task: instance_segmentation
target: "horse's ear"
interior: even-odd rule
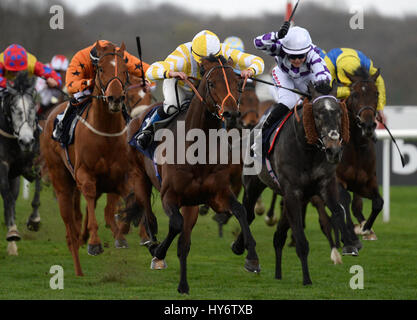
[[[330,91],[330,95],[335,96],[333,97],[337,97],[337,92],[338,84],[336,80],[337,79],[334,79],[331,84],[332,90]]]
[[[103,48],[100,44],[99,40],[97,40],[95,44],[95,48],[98,50],[102,50]]]
[[[123,41],[120,47],[119,51],[124,52],[126,49],[125,43]]]
[[[374,83],[379,76],[380,74],[380,68],[378,68],[375,74],[371,76],[372,81],[374,81]]]
[[[311,100],[312,100],[318,96],[318,94],[316,90],[312,81],[310,81],[307,86],[308,88],[309,94],[310,92]]]
[[[14,95],[14,93],[15,95],[17,91],[13,88],[13,86],[11,82],[7,80],[6,83],[6,87],[8,92]]]
[[[234,62],[232,58],[230,56],[227,61],[227,64],[231,65],[232,67],[234,63]]]
[[[352,74],[351,74],[344,69],[343,70],[343,71],[348,79],[353,83],[356,82],[355,79],[354,75]]]

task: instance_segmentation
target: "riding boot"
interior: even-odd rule
[[[57,141],[60,141],[62,136],[64,132],[65,124],[72,113],[76,110],[76,106],[73,105],[74,100],[71,100],[68,104],[67,108],[65,110],[63,115],[62,116],[58,115],[57,117],[58,121],[52,135],[53,139]]]
[[[264,131],[270,128],[273,124],[279,120],[284,116],[290,111],[288,107],[285,105],[281,103],[275,104],[277,103],[275,103],[272,108],[274,108],[272,110],[263,124],[262,129]]]
[[[167,115],[164,111],[164,110],[163,106],[160,106],[154,113],[140,133],[136,139],[137,140],[137,144],[141,147],[142,150],[144,150],[152,143],[154,134],[154,123],[161,120],[165,119],[170,115]]]

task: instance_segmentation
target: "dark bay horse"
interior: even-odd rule
[[[78,251],[80,246],[89,234],[88,249],[88,254],[97,255],[103,252],[101,242],[97,232],[98,226],[95,215],[95,203],[102,193],[108,193],[123,197],[127,196],[129,191],[128,180],[128,170],[126,160],[127,150],[126,135],[127,127],[122,111],[128,75],[127,67],[124,61],[125,44],[118,48],[110,43],[103,47],[97,41],[96,46],[99,59],[96,69],[95,84],[91,99],[91,105],[85,109],[79,117],[79,122],[75,130],[75,138],[74,143],[68,146],[68,162],[66,151],[59,143],[51,139],[54,121],[57,115],[65,110],[65,103],[55,108],[48,118],[41,139],[41,148],[58,201],[61,215],[66,227],[68,247],[73,257],[76,275],[83,275],[81,268]],[[116,239],[116,247],[123,247],[127,245],[124,237],[119,230],[112,215],[110,223],[113,234]],[[82,215],[79,206],[81,191],[87,203],[87,209],[84,232],[81,231]]]
[[[353,232],[354,228],[350,215],[350,204],[352,207],[352,211],[360,224],[359,234],[363,234],[365,241],[368,236],[375,240],[375,236],[371,228],[377,216],[382,209],[384,201],[379,192],[376,174],[376,155],[374,137],[376,126],[375,118],[377,113],[378,91],[375,82],[379,74],[379,69],[372,77],[365,68],[360,67],[352,74],[344,72],[351,81],[350,89],[351,93],[345,102],[349,113],[350,131],[350,141],[346,144],[341,161],[337,168],[337,177],[340,187],[341,202],[345,208],[347,221],[350,232]],[[362,212],[362,197],[372,200],[372,210],[369,218],[366,222]],[[329,224],[328,218],[320,199],[314,199],[314,204],[319,212],[323,225]],[[353,192],[353,202],[349,193],[349,192]]]
[[[201,67],[202,79],[187,111],[179,114],[176,121],[171,122],[163,132],[172,132],[174,140],[171,144],[175,150],[165,149],[165,155],[177,160],[171,162],[160,163],[157,159],[156,165],[149,159],[132,147],[129,154],[136,200],[140,210],[144,211],[149,234],[152,242],[149,249],[153,257],[152,268],[162,268],[166,267],[164,260],[168,249],[177,234],[181,233],[178,242],[178,255],[180,262],[180,281],[178,287],[179,293],[189,293],[189,286],[187,280],[186,260],[190,249],[192,229],[198,217],[198,205],[207,204],[216,212],[230,212],[237,217],[244,235],[244,246],[248,251],[245,267],[248,271],[256,272],[260,271],[258,259],[255,249],[255,242],[248,226],[245,209],[237,200],[230,186],[231,175],[229,163],[231,158],[224,163],[220,163],[220,156],[225,154],[230,156],[228,145],[224,151],[217,143],[213,152],[209,152],[209,138],[213,131],[219,131],[222,127],[222,118],[230,117],[230,113],[238,111],[238,83],[230,63],[221,56],[217,57],[210,56],[202,59]],[[167,237],[158,245],[156,241],[156,219],[152,212],[150,200],[152,186],[159,190],[164,210],[169,217],[169,231]],[[184,150],[179,147],[185,137],[179,133],[178,126],[181,122],[184,126],[187,135],[193,132],[201,138],[199,146],[204,150],[201,155],[206,157],[206,162],[192,164],[189,160],[189,151],[194,142],[185,141]],[[129,133],[130,137],[138,131],[144,116],[137,121],[132,121],[129,126]],[[161,184],[156,176],[155,165],[161,178]],[[131,210],[133,214],[138,214],[139,210]],[[179,160],[187,155],[187,161]]]
[[[27,72],[19,72],[13,84],[7,83],[7,93],[3,98],[3,105],[1,106],[0,119],[0,191],[3,199],[5,223],[8,229],[6,240],[9,241],[8,250],[9,254],[17,255],[17,247],[15,242],[21,238],[15,223],[15,205],[20,189],[20,175],[31,181],[37,176],[33,170],[34,161],[37,154],[37,142],[39,134],[36,118],[36,111],[34,97],[34,78],[29,78]]]
[[[344,219],[344,209],[339,203],[339,197],[336,180],[336,168],[342,154],[342,142],[349,140],[349,127],[347,112],[335,97],[336,93],[336,84],[332,89],[324,82],[315,87],[310,83],[309,90],[312,97],[311,103],[303,103],[303,114],[299,116],[296,108],[286,124],[282,127],[278,142],[270,154],[270,161],[272,168],[276,175],[276,183],[264,164],[260,175],[244,175],[243,179],[245,190],[243,204],[248,212],[249,224],[254,220],[254,206],[259,196],[267,186],[284,197],[284,209],[278,223],[273,242],[276,255],[276,263],[275,278],[281,279],[282,250],[286,240],[288,228],[291,228],[296,239],[296,252],[301,262],[303,275],[303,285],[311,284],[307,261],[309,246],[304,233],[302,218],[302,209],[314,194],[319,194],[324,198],[333,215],[335,221],[342,232],[345,253],[354,255],[358,252],[349,236]],[[239,254],[243,252],[243,241],[241,233],[232,246],[233,253]]]

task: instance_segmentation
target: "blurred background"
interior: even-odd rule
[[[126,0],[122,1],[96,0],[0,0],[0,50],[3,51],[10,43],[18,43],[22,45],[42,62],[49,62],[53,54],[63,54],[70,58],[79,50],[100,39],[107,39],[119,45],[124,40],[130,53],[137,55],[135,36],[141,36],[143,60],[148,63],[163,59],[180,44],[191,40],[196,33],[204,29],[208,29],[216,33],[222,41],[229,36],[238,36],[244,41],[246,51],[260,55],[266,63],[265,73],[269,71],[274,62],[273,58],[256,51],[253,46],[253,38],[268,31],[277,31],[284,21],[287,0],[194,1],[184,0],[169,1],[159,0]],[[380,67],[387,87],[387,105],[417,105],[417,87],[415,77],[417,70],[417,5],[414,1],[356,0],[301,0],[294,19],[297,25],[307,28],[310,32],[314,43],[326,51],[336,47],[349,47],[361,50],[374,61],[375,66]],[[64,29],[51,30],[49,23],[51,18],[50,7],[58,4],[64,8]],[[358,6],[363,9],[364,28],[352,30],[349,24]]]

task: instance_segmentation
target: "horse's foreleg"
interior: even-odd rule
[[[87,226],[90,237],[88,243],[88,247],[87,251],[89,255],[93,255],[94,256],[103,253],[103,248],[101,244],[101,241],[98,235],[98,225],[95,213],[96,199],[97,201],[96,183],[95,179],[88,174],[83,168],[79,168],[76,171],[76,178],[77,184],[83,195],[87,203],[88,219]]]
[[[152,269],[159,269],[166,268],[165,259],[167,251],[175,237],[183,230],[183,224],[184,220],[177,206],[169,202],[165,196],[162,201],[164,209],[169,218],[169,229],[168,234],[164,240],[153,250],[154,256],[151,266]]]
[[[377,183],[375,178],[372,184],[371,192],[370,193],[370,197],[368,197],[372,199],[372,210],[370,215],[363,227],[362,230],[364,234],[364,240],[375,240],[377,239],[375,234],[372,230],[372,227],[374,222],[378,215],[381,211],[383,209],[384,201],[379,192]]]
[[[307,240],[304,232],[302,212],[302,199],[293,192],[290,191],[285,193],[284,208],[294,236],[296,244],[296,252],[301,262],[302,269],[303,275],[303,285],[308,285],[312,283],[309,273],[308,264],[307,260],[309,251],[309,244]]]
[[[180,263],[180,280],[178,288],[178,293],[189,293],[189,286],[187,280],[187,257],[190,250],[191,242],[191,233],[194,226],[197,220],[198,216],[198,205],[193,207],[184,207],[183,206],[181,210],[184,218],[183,230],[178,240],[177,253]]]
[[[109,226],[115,239],[115,248],[128,248],[128,243],[124,236],[123,232],[120,232],[115,220],[115,214],[117,210],[118,206],[118,202],[120,201],[120,196],[116,194],[107,193],[107,201],[106,206],[104,212],[105,216],[106,226]]]
[[[320,197],[316,196],[311,198],[311,202],[317,210],[319,217],[319,223],[322,231],[328,240],[331,250],[331,259],[334,264],[341,264],[342,260],[337,248],[338,247],[335,243],[333,239],[332,232],[333,228],[331,220],[326,211],[324,202]]]
[[[341,234],[342,241],[344,244],[343,250],[343,254],[348,255],[358,255],[358,249],[354,246],[354,241],[358,239],[353,237],[352,238],[353,230],[349,231],[345,221],[347,218],[348,213],[346,213],[345,207],[341,204],[339,202],[340,197],[339,194],[338,186],[334,178],[326,187],[322,195],[323,200],[324,199],[327,206],[330,210],[332,214],[332,219],[337,229],[340,230]]]
[[[27,221],[27,226],[28,230],[33,231],[38,231],[40,226],[40,217],[39,213],[40,199],[40,193],[42,188],[40,175],[38,173],[38,175],[35,180],[35,188],[34,197],[31,204],[32,208],[32,212]]]
[[[255,203],[253,201],[253,206],[251,212],[247,213],[244,206],[238,202],[234,195],[230,193],[229,198],[229,202],[230,210],[234,216],[235,215],[239,222],[241,229],[241,234],[243,237],[244,243],[244,247],[249,251],[245,260],[245,269],[250,272],[260,273],[259,259],[255,249],[256,243],[254,239],[250,230],[249,225],[254,219],[254,213],[253,208]],[[232,247],[235,253],[236,247],[234,248]]]
[[[351,207],[353,215],[355,216],[359,223],[360,225],[364,220],[365,222],[365,218],[363,214],[363,202],[362,197],[355,193],[353,193],[353,197]]]
[[[273,194],[271,202],[270,207],[265,217],[265,221],[268,226],[272,226],[276,224],[278,220],[275,216],[274,209],[275,211],[275,206],[278,194],[275,192],[273,192]]]
[[[6,226],[8,230],[6,237],[6,241],[17,241],[21,239],[20,233],[18,232],[17,227],[15,223],[15,205],[20,185],[20,176],[10,180],[8,178],[8,165],[5,163],[1,163],[0,168],[0,191],[3,198],[4,213],[5,221]]]
[[[273,243],[275,250],[276,257],[275,278],[278,279],[282,279],[282,251],[285,244],[286,239],[288,230],[290,226],[286,215],[284,205],[281,212],[280,218],[278,221],[277,228],[274,234]]]

